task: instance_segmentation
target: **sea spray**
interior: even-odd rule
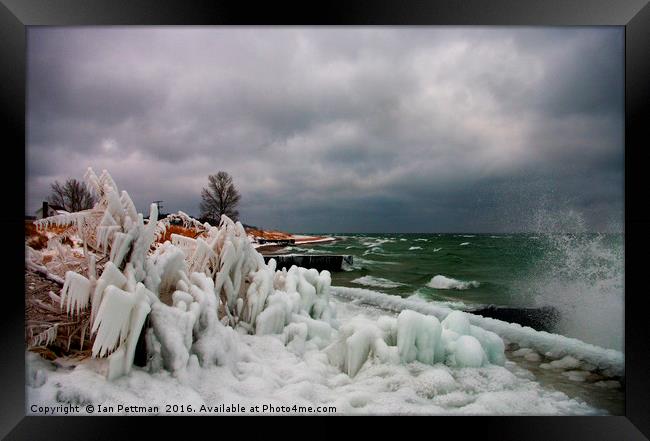
[[[537,214],[537,233],[544,252],[528,281],[536,306],[551,306],[559,310],[560,316],[556,332],[608,348],[623,350],[624,326],[624,302],[623,279],[624,275],[623,242],[623,234],[587,233],[582,215],[572,210],[556,213],[542,211]]]

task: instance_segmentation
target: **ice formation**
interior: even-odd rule
[[[355,376],[369,357],[374,357],[383,362],[396,363],[396,362],[409,363],[415,361],[429,365],[443,363],[455,367],[480,367],[488,364],[503,365],[505,361],[503,341],[495,334],[470,325],[465,313],[458,311],[452,312],[449,317],[441,323],[436,317],[419,313],[411,310],[403,310],[397,318],[382,317],[376,322],[365,320],[352,320],[341,327],[336,340],[325,350],[332,363],[351,376]]]
[[[68,314],[77,314],[90,305],[91,330],[95,337],[92,349],[93,357],[108,358],[108,378],[116,378],[130,371],[138,338],[144,331],[150,362],[173,372],[184,369],[193,359],[203,363],[219,363],[223,358],[223,337],[227,326],[254,334],[283,334],[288,341],[298,337],[323,347],[329,342],[335,321],[329,302],[330,273],[294,267],[277,271],[273,260],[267,265],[252,245],[242,225],[223,216],[218,227],[202,224],[181,212],[158,221],[157,205],[151,204],[148,223],[137,212],[127,192],[120,192],[111,176],[105,171],[98,177],[90,167],[85,176],[89,186],[99,198],[93,209],[44,219],[36,223],[39,227],[76,225],[88,262],[88,278],[74,271],[66,271],[60,302]],[[160,244],[155,241],[165,234],[172,224],[196,231],[195,238],[171,233],[170,241]],[[95,254],[108,259],[98,278]],[[151,329],[142,331],[147,315],[151,318]],[[48,342],[49,334],[38,338]],[[30,259],[29,265],[41,268]]]
[[[524,327],[516,323],[510,323],[474,314],[465,314],[471,325],[471,334],[480,341],[488,342],[482,331],[490,331],[502,340],[517,344],[521,347],[530,348],[550,358],[557,359],[570,355],[596,369],[604,371],[612,375],[622,375],[624,370],[624,355],[619,351],[599,347],[573,338],[541,331],[537,331],[529,327]],[[443,320],[452,313],[452,309],[438,304],[414,300],[360,288],[337,287],[331,287],[334,294],[341,297],[362,301],[389,310],[400,312],[407,309],[434,316]],[[504,341],[499,342],[488,333],[489,345],[495,349],[488,349],[488,355],[492,354],[493,360],[499,359],[499,347]]]
[[[66,274],[65,280],[61,294],[61,306],[62,308],[65,302],[67,312],[71,315],[74,311],[79,315],[80,310],[86,308],[90,299],[90,292],[91,282],[87,278],[80,274],[71,271]]]

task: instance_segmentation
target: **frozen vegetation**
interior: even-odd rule
[[[202,232],[195,238],[173,234],[168,242],[155,242],[170,227],[170,218],[159,221],[155,203],[150,206],[149,221],[144,220],[125,191],[120,192],[106,170],[99,177],[89,168],[86,179],[100,202],[91,210],[43,219],[39,225],[76,225],[85,260],[84,271],[66,270],[58,303],[70,317],[90,310],[89,331],[93,339],[91,359],[72,363],[73,369],[65,369],[63,359],[52,364],[29,352],[27,377],[28,413],[34,412],[29,405],[84,404],[160,406],[171,403],[194,406],[239,405],[334,406],[339,413],[568,414],[594,414],[602,411],[534,382],[529,372],[506,360],[504,338],[555,358],[548,369],[572,369],[590,363],[594,369],[622,370],[622,355],[574,340],[426,303],[353,288],[332,288],[330,272],[297,267],[277,268],[273,259],[267,265],[248,239],[242,225],[223,216],[218,227],[200,223],[180,212],[172,220]],[[27,266],[55,278],[40,252],[28,248]],[[144,336],[147,360],[145,367],[134,367],[135,351],[141,332]],[[365,301],[376,306],[368,309],[332,298],[332,294]],[[390,280],[362,278],[356,282],[374,286],[389,285]],[[460,290],[459,282],[436,275],[435,282]],[[57,329],[46,331],[37,343],[46,344],[53,339]],[[56,251],[63,256],[73,251],[67,244]]]

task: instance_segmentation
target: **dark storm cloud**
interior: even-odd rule
[[[623,31],[616,28],[257,28],[93,27],[89,28],[30,28],[28,38],[27,213],[33,212],[48,193],[49,183],[69,177],[81,178],[87,166],[109,170],[120,187],[130,193],[141,211],[153,200],[164,199],[165,212],[181,210],[197,216],[201,190],[210,174],[222,169],[231,173],[242,194],[242,221],[260,226],[298,231],[502,231],[530,229],[535,210],[572,208],[583,214],[590,229],[610,229],[622,225],[623,172]]]

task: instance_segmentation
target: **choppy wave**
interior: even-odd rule
[[[394,288],[405,285],[403,283],[395,282],[388,279],[378,277],[370,276],[364,276],[353,280],[350,282],[354,283],[367,286],[383,288]]]
[[[370,248],[377,247],[383,244],[388,243],[393,243],[397,242],[393,239],[387,238],[368,238],[373,240],[365,241],[361,242],[361,244],[365,246]]]
[[[353,259],[353,264],[351,265],[344,261],[342,270],[347,271],[353,271],[371,268],[371,267],[375,266],[384,265],[397,265],[399,262],[385,261],[380,261],[365,259],[361,257],[355,256]]]
[[[301,254],[330,254],[333,252],[328,250],[308,248],[299,246],[288,246],[290,247],[286,247],[281,250],[283,252],[291,252]]]
[[[420,250],[423,248],[418,246],[417,246],[413,246],[409,248],[409,251],[414,250]]]
[[[470,244],[470,242],[464,242],[459,245],[461,246],[466,246]]]
[[[451,278],[441,275],[435,275],[430,281],[427,285],[432,288],[439,289],[451,289],[464,290],[480,286],[480,283],[476,281],[462,281]]]
[[[376,246],[364,251],[363,255],[375,254],[380,255],[385,255],[384,253],[384,249],[379,246]]]

